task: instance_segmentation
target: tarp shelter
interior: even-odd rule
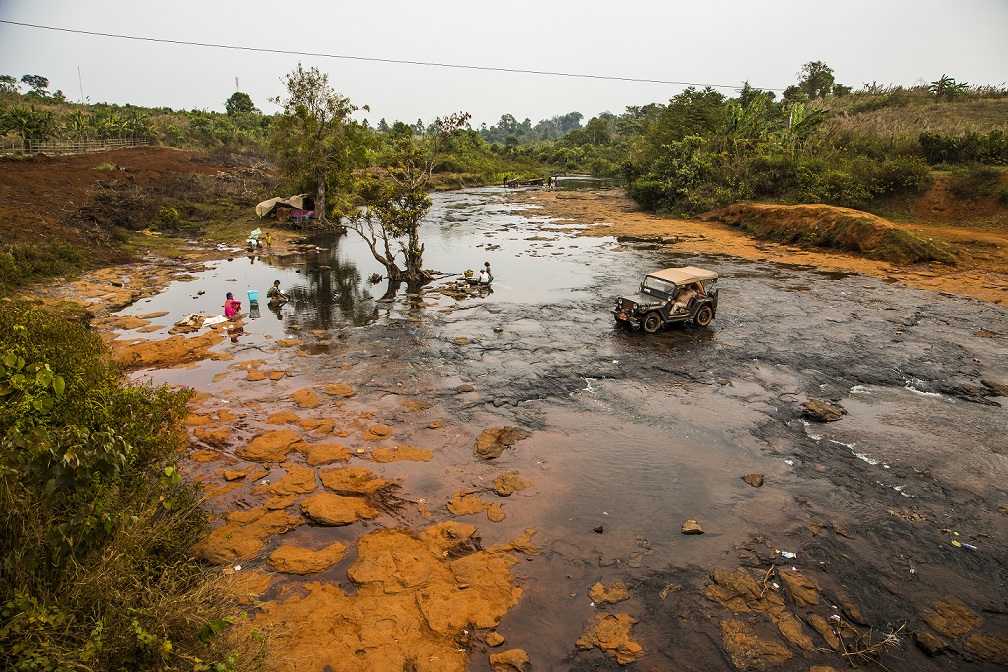
[[[313,204],[307,194],[301,194],[288,197],[276,197],[259,203],[256,207],[256,211],[257,217],[262,218],[275,213],[278,208],[287,208],[297,210],[309,210],[313,208]]]

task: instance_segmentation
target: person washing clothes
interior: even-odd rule
[[[234,299],[232,292],[227,292],[224,307],[224,313],[227,318],[233,319],[240,311],[241,302]]]

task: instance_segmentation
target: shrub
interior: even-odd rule
[[[974,165],[969,167],[963,172],[955,175],[949,180],[948,191],[956,197],[963,200],[981,200],[994,195],[1000,183],[1000,172],[996,169],[986,166]]]
[[[32,245],[15,243],[0,252],[0,283],[6,289],[18,287],[43,279],[68,274],[85,266],[87,260],[70,242],[50,235],[42,244]]]
[[[19,301],[0,306],[0,475],[0,670],[128,669],[199,669],[197,658],[228,658],[200,640],[201,627],[224,618],[234,607],[187,552],[205,530],[205,520],[195,488],[182,482],[173,460],[186,439],[182,424],[189,392],[129,384],[97,335],[81,324],[66,321]]]

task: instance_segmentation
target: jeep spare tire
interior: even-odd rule
[[[649,312],[644,318],[642,322],[642,327],[644,331],[650,334],[653,334],[657,332],[661,326],[662,322],[661,315],[657,312]]]
[[[713,312],[710,306],[706,305],[701,307],[695,316],[694,321],[697,326],[705,327],[710,323],[713,318]]]

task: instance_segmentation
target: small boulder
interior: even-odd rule
[[[474,450],[474,455],[486,459],[493,459],[499,457],[505,448],[513,445],[519,441],[528,437],[530,433],[518,427],[507,426],[490,428],[483,431],[477,438]]]
[[[840,404],[831,404],[827,402],[818,400],[810,400],[802,404],[804,416],[818,422],[832,422],[840,420],[847,412]]]
[[[694,519],[689,519],[682,525],[681,532],[686,535],[696,535],[703,534],[704,532],[698,522]]]
[[[752,486],[757,488],[762,486],[764,482],[764,474],[752,473],[741,476],[741,479],[748,484]]]
[[[494,653],[489,655],[490,665],[493,672],[523,672],[529,663],[528,653],[521,649],[512,649],[499,653]]]

